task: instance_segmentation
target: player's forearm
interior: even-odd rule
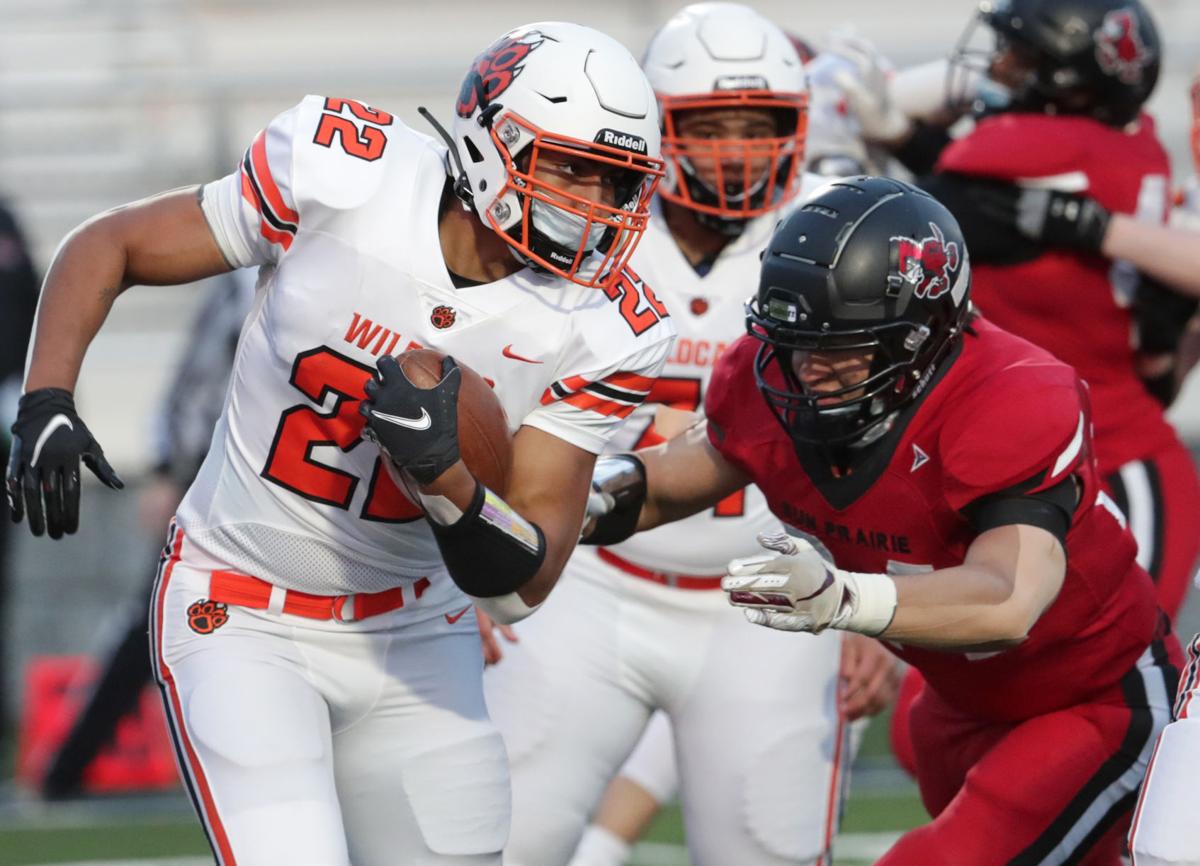
[[[750,483],[748,478],[716,452],[708,442],[703,421],[680,435],[658,446],[637,452],[646,469],[646,496],[637,524],[637,532],[682,519],[705,510]]]
[[[1175,228],[1143,222],[1124,214],[1112,214],[1100,251],[1108,258],[1126,260],[1142,271],[1182,293],[1200,297],[1200,233],[1181,228]]]
[[[1024,639],[1036,618],[1021,599],[1014,596],[1012,584],[993,570],[964,565],[918,575],[907,575],[892,578],[897,587],[897,608],[892,622],[880,637],[900,643],[936,649],[961,649],[965,647],[1002,647],[1014,645]]]
[[[973,541],[963,565],[920,574],[893,577],[897,590],[897,608],[893,620],[882,636],[893,641],[934,648],[999,648],[1019,644],[1060,591],[1067,567],[1061,542],[1046,530],[1024,525],[1010,525],[989,530]]]

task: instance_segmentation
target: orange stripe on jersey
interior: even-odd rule
[[[655,381],[653,378],[642,376],[634,373],[620,372],[600,380],[604,383],[630,390],[649,392],[653,386]]]
[[[269,242],[280,244],[285,251],[289,249],[294,237],[290,232],[276,230],[272,227],[263,213],[256,194],[249,178],[243,172],[242,179],[242,195],[255,209],[260,215],[260,232]]]
[[[266,152],[265,129],[256,136],[251,146],[251,158],[256,178],[268,203],[279,218],[288,222],[298,223],[300,218],[298,213],[286,205],[270,171]]]
[[[593,411],[603,415],[611,415],[621,418],[627,417],[636,407],[601,398],[587,393],[578,393],[565,397],[563,401],[580,409]]]

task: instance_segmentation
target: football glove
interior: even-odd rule
[[[985,182],[977,185],[973,192],[978,206],[986,215],[1035,242],[1053,247],[1063,247],[1093,254],[1100,253],[1111,217],[1110,212],[1094,199],[1086,195],[1054,190]]]
[[[457,418],[457,405],[462,373],[453,357],[444,357],[442,365],[442,378],[431,389],[419,388],[410,381],[394,357],[386,355],[377,361],[378,376],[365,384],[366,399],[358,407],[366,422],[362,436],[378,445],[395,466],[406,471],[420,484],[429,485],[460,459]]]
[[[76,412],[71,392],[56,388],[42,388],[27,393],[19,400],[17,417],[12,426],[13,438],[6,476],[6,491],[13,522],[19,522],[27,516],[29,528],[36,537],[47,532],[54,540],[78,530],[80,501],[80,459],[104,484],[113,489],[121,489],[125,486],[107,461],[100,446]]]
[[[849,65],[834,72],[834,79],[844,96],[850,112],[858,122],[864,139],[870,142],[886,144],[903,141],[912,133],[914,123],[899,107],[892,92],[891,77],[894,71],[890,63],[869,40],[848,31],[834,31],[830,36],[830,42],[827,52],[849,61]]]
[[[887,575],[843,572],[828,562],[806,541],[779,532],[758,534],[758,543],[770,553],[731,561],[721,585],[732,605],[745,608],[746,618],[752,623],[782,630],[819,633],[830,627],[854,631],[874,636],[884,631],[891,622],[896,606],[896,586]]]
[[[1092,253],[1100,252],[1111,217],[1110,212],[1094,199],[1084,195],[1045,189],[1023,189],[1017,201],[1016,227],[1023,235],[1051,246],[1062,246]]]

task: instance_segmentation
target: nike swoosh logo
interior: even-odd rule
[[[49,422],[43,430],[36,441],[30,465],[36,467],[39,461],[41,451],[52,434],[59,428],[64,426],[70,430],[74,430],[72,421],[64,414],[61,413],[54,416]]]
[[[503,348],[502,353],[504,357],[511,359],[520,361],[531,364],[543,364],[543,361],[530,359],[517,354],[512,351],[512,344],[508,344]]]
[[[422,408],[421,415],[416,418],[410,418],[383,413],[372,410],[371,415],[376,418],[399,426],[418,431],[423,430],[428,430],[431,426],[431,418],[426,409]]]
[[[472,607],[469,605],[456,614],[453,615],[449,614],[444,614],[444,618],[446,619],[447,623],[453,625]]]

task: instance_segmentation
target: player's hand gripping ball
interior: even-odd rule
[[[478,481],[502,496],[507,490],[512,460],[511,438],[503,407],[487,382],[473,370],[434,350],[416,348],[397,357],[386,356],[377,361],[378,377],[367,382],[365,389],[366,398],[358,409],[367,421],[362,436],[378,444],[394,468],[403,469],[420,484],[430,484],[461,458]]]
[[[731,604],[745,608],[746,618],[753,623],[783,630],[819,633],[833,624],[841,609],[844,586],[836,570],[806,541],[779,532],[759,534],[757,540],[769,553],[730,561],[727,576],[722,579],[722,589],[727,593]]]

